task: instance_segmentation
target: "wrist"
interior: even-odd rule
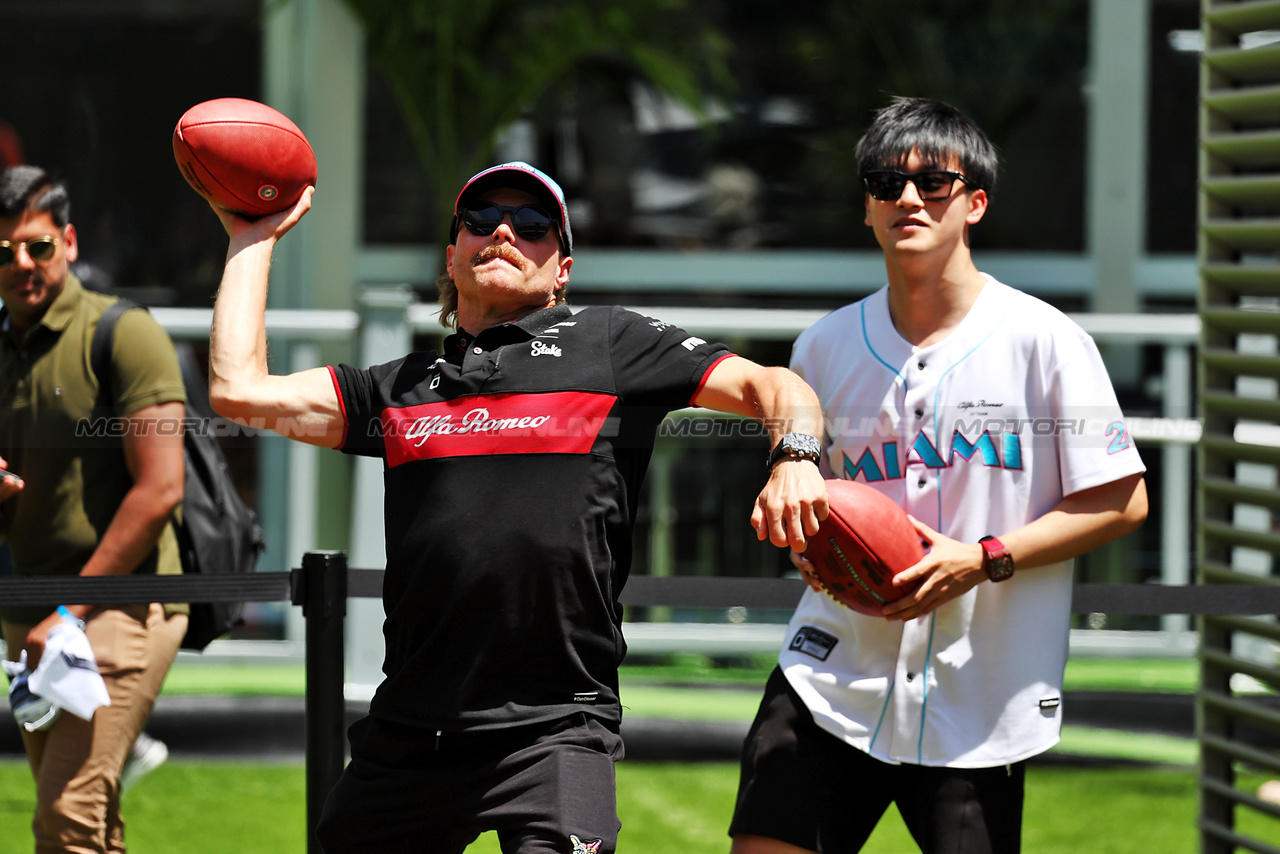
[[[1007,547],[996,537],[989,535],[979,539],[979,545],[983,548],[982,567],[989,580],[996,583],[1008,580],[1014,573],[1015,569],[1013,559]]]
[[[85,628],[85,621],[84,616],[78,614],[66,606],[59,605],[56,610],[57,613],[62,620],[76,624],[82,632]]]
[[[772,450],[767,462],[767,467],[771,470],[780,462],[791,460],[803,460],[817,465],[821,458],[821,441],[816,437],[808,434],[792,432],[784,435]]]

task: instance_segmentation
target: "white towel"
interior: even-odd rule
[[[91,720],[96,709],[101,706],[110,705],[110,699],[104,682],[98,671],[96,659],[85,633],[73,622],[63,621],[49,630],[44,651],[37,669],[30,674],[29,683],[31,691],[51,701],[58,706],[85,720]]]

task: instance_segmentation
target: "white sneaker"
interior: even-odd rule
[[[148,735],[141,731],[134,743],[122,769],[120,780],[121,791],[130,784],[161,765],[167,760],[169,752],[165,743]]]

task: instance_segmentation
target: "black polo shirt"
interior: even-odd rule
[[[372,713],[396,721],[447,730],[478,729],[554,719],[580,710],[618,722],[617,667],[625,652],[618,595],[630,572],[632,532],[641,485],[650,458],[657,426],[669,411],[689,405],[714,364],[729,353],[678,328],[617,307],[591,307],[576,314],[558,305],[471,336],[462,331],[445,339],[444,354],[421,352],[363,371],[342,364],[332,370],[347,424],[342,451],[385,458],[386,569],[384,590],[385,678],[371,704]]]

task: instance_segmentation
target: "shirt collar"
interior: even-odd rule
[[[535,311],[517,320],[509,322],[484,330],[483,335],[497,334],[514,337],[533,338],[547,328],[570,318],[574,311],[566,304],[560,304]],[[453,349],[464,349],[477,337],[460,328],[457,332],[447,337],[444,343],[445,352],[449,352]],[[500,334],[494,330],[503,330]]]
[[[86,291],[80,281],[74,274],[68,273],[61,292],[55,299],[41,319],[40,324],[54,331],[61,331],[69,324]]]

